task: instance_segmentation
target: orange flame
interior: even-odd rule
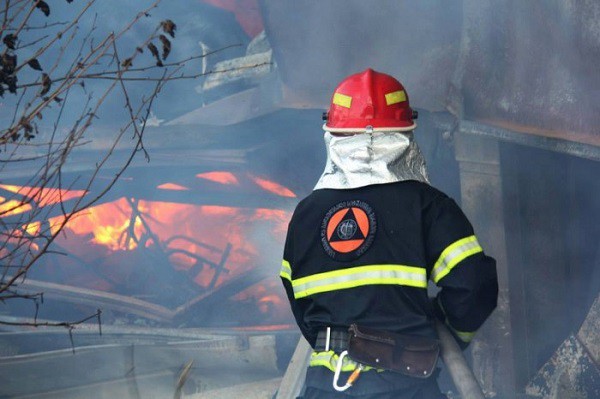
[[[212,288],[248,270],[269,267],[271,275],[276,277],[287,224],[291,216],[290,211],[262,208],[252,209],[213,205],[209,206],[141,200],[123,197],[117,200],[88,208],[68,221],[62,233],[56,237],[56,243],[69,250],[74,255],[73,259],[83,258],[90,267],[104,267],[102,274],[93,273],[87,268],[80,268],[77,260],[65,267],[61,261],[51,267],[57,268],[77,267],[77,273],[62,273],[70,279],[67,284],[79,284],[109,291],[114,287],[112,281],[118,281],[133,268],[143,268],[144,264],[126,263],[130,259],[140,259],[137,251],[152,248],[154,253],[164,253],[173,269],[190,272],[190,279],[201,287]],[[238,294],[234,299],[252,301],[258,311],[271,323],[289,324],[289,308],[285,294],[278,279],[274,278],[255,285]],[[84,191],[72,191],[0,185],[4,189],[30,197],[36,196],[37,205],[48,205],[85,195]],[[228,172],[210,172],[196,175],[197,177],[229,185],[239,185],[238,177]],[[287,197],[296,197],[292,191],[278,184],[262,178],[250,177],[254,182],[268,191]],[[60,224],[64,223],[64,216],[57,216],[47,221],[44,225],[49,225],[54,233]],[[38,234],[43,223],[36,222],[23,227],[23,233]],[[162,189],[179,190],[188,188],[172,183],[166,183],[157,187]],[[0,198],[0,212],[11,203]],[[216,279],[216,269],[221,263],[225,269]],[[112,276],[107,279],[101,278],[107,274]]]
[[[41,227],[41,222],[34,222],[25,226],[24,229],[26,233],[33,236],[37,235],[40,231]]]
[[[225,246],[230,243],[232,249],[224,263],[228,273],[220,275],[219,282],[226,276],[232,276],[248,267],[259,266],[259,256],[271,247],[258,249],[265,239],[281,241],[291,213],[282,210],[237,208],[218,206],[200,206],[185,204],[147,201],[141,200],[137,202],[122,198],[116,201],[93,207],[68,222],[64,230],[67,235],[87,236],[90,244],[99,245],[111,251],[132,251],[142,244],[146,247],[159,246],[167,254],[174,268],[181,270],[188,270],[197,267],[201,269],[194,279],[197,284],[207,287],[214,275],[214,270],[206,266],[206,262],[213,265],[221,263]],[[137,209],[132,208],[133,203],[137,203]],[[283,243],[278,242],[277,248]]]
[[[31,205],[20,201],[14,200],[8,200],[8,201],[4,198],[0,196],[0,217],[10,216],[11,215],[15,215],[26,212],[32,209]]]
[[[166,183],[158,186],[156,187],[160,189],[161,189],[177,191],[186,191],[190,189],[187,187],[172,183]]]
[[[86,190],[69,190],[53,188],[41,188],[24,186],[6,185],[0,184],[0,188],[4,189],[8,191],[22,195],[31,200],[36,202],[39,207],[43,207],[48,205],[52,205],[57,203],[67,201],[71,199],[82,197],[86,194]]]
[[[34,207],[41,208],[45,206],[57,204],[59,202],[81,197],[87,192],[83,190],[67,190],[52,188],[42,188],[23,186],[0,184],[0,188],[23,197],[19,200],[13,199],[8,200],[4,197],[0,197],[0,217],[16,215],[31,211]],[[8,242],[19,242],[19,240],[27,235],[33,238],[41,232],[41,222],[32,222],[34,223],[25,224],[11,232],[12,237],[8,237]],[[51,232],[55,232],[56,223],[50,222]],[[30,249],[36,251],[39,245],[32,243]]]
[[[229,172],[216,171],[212,172],[209,172],[198,174],[195,177],[205,179],[207,180],[220,183],[226,185],[239,185],[239,181],[235,175]]]
[[[133,240],[127,240],[125,236],[125,232],[140,233],[141,229],[141,220],[136,216],[131,214],[131,209],[129,203],[124,197],[114,202],[100,205],[90,208],[83,212],[77,215],[66,224],[66,228],[79,235],[92,235],[91,242],[96,244],[103,245],[114,251],[119,250],[132,250],[137,247],[137,243]],[[53,218],[52,221],[57,223],[59,218]],[[131,227],[133,218],[133,227]]]
[[[262,178],[255,176],[250,176],[251,179],[258,185],[265,190],[280,196],[294,198],[296,197],[296,194],[289,189],[275,182]]]

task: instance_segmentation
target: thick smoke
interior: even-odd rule
[[[169,194],[168,199],[181,203],[201,203],[237,207],[249,214],[261,206],[290,212],[296,202],[311,191],[325,162],[320,117],[336,84],[347,75],[369,67],[397,76],[407,89],[412,104],[421,112],[415,136],[427,159],[432,183],[465,204],[481,201],[466,184],[459,167],[474,169],[469,159],[455,160],[463,120],[505,128],[510,133],[500,137],[489,134],[486,139],[498,146],[498,163],[491,166],[480,163],[481,175],[495,168],[500,186],[506,253],[489,255],[507,260],[499,265],[507,276],[506,287],[510,315],[490,323],[501,330],[487,333],[476,346],[485,348],[487,368],[479,371],[491,395],[510,382],[493,380],[500,356],[495,338],[502,334],[513,344],[517,391],[521,391],[569,334],[576,332],[598,294],[600,193],[599,174],[600,79],[596,69],[600,61],[600,3],[551,0],[543,3],[468,0],[448,2],[442,0],[410,1],[263,1],[259,2],[275,64],[273,72],[257,85],[261,88],[243,104],[229,103],[225,108],[213,107],[221,121],[260,104],[261,116],[249,112],[235,124],[160,126],[147,131],[151,162],[136,161],[130,175],[136,183],[124,179],[115,188],[111,198],[128,198],[131,190],[149,200],[164,200],[156,186],[169,181],[169,177],[224,169],[266,177],[291,189],[298,197],[277,198],[256,192],[215,191],[216,186],[205,185],[200,194]],[[250,41],[231,13],[197,1],[168,1],[152,12],[160,19],[171,18],[179,24],[171,59],[183,59],[198,52],[200,40],[214,49],[238,43],[242,45],[209,57],[209,69],[219,61],[243,56]],[[152,111],[159,119],[170,120],[235,93],[228,92],[210,99],[195,90],[204,80],[176,82],[159,96]],[[272,223],[249,224],[247,233],[260,251],[252,260],[258,274],[277,276],[284,233],[271,231]],[[193,320],[182,320],[182,327],[240,327],[245,306],[254,306],[250,296],[244,296],[239,303],[212,301],[210,309],[199,310]],[[140,9],[139,2],[101,1],[98,8],[98,31],[117,30]],[[165,273],[147,278],[141,271],[137,295],[160,289],[162,283],[177,284]],[[180,291],[161,293],[164,305],[175,305],[194,288],[185,282]],[[126,45],[134,46],[152,26],[146,20],[127,35]],[[200,364],[197,369],[210,375],[208,384],[197,378],[196,391],[213,389],[219,377]],[[102,115],[123,114],[122,103],[107,103]],[[262,322],[292,322],[289,314],[271,313]],[[72,17],[72,8],[57,1],[56,11],[65,21]],[[251,380],[252,373],[244,369],[243,378],[225,377],[225,385]],[[19,303],[13,313],[31,314],[31,305]],[[492,228],[484,216],[474,229],[485,232]],[[60,317],[64,310],[41,310],[45,318]],[[152,256],[131,259],[129,266],[153,261]],[[270,378],[278,374],[265,365],[258,375]],[[52,267],[63,262],[55,259],[40,274],[52,275]],[[66,263],[76,271],[78,258],[71,255]],[[83,99],[87,92],[74,90],[73,100]],[[92,26],[93,18],[81,23],[82,32]],[[275,294],[283,295],[280,285],[269,285]],[[181,371],[175,367],[172,361],[169,378]],[[131,318],[122,323],[149,323]],[[185,73],[195,73],[202,67],[197,65]],[[132,86],[133,94],[143,92]]]

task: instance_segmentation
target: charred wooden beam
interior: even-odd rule
[[[32,293],[43,292],[45,297],[79,305],[83,304],[95,308],[112,310],[132,314],[149,319],[165,323],[181,323],[187,320],[191,311],[197,319],[208,309],[228,298],[263,280],[265,276],[255,270],[249,270],[215,287],[210,288],[173,310],[160,305],[129,296],[73,286],[28,279],[19,282],[17,288],[24,293]],[[224,253],[222,264],[227,258]]]
[[[182,322],[186,320],[189,313],[193,313],[197,316],[202,314],[213,305],[218,303],[224,300],[263,280],[265,276],[255,270],[249,270],[223,283],[217,287],[209,290],[201,294],[175,309],[173,316],[176,323]]]
[[[229,256],[232,246],[230,243],[227,243],[226,247],[221,258],[221,260],[217,266],[216,265],[214,275],[209,285],[209,289],[213,289],[214,288],[217,281],[222,272],[226,272],[229,270],[225,269],[225,264]]]
[[[127,296],[89,289],[54,283],[39,281],[30,279],[26,279],[18,282],[18,289],[24,292],[43,292],[46,297],[77,304],[89,305],[90,307],[114,310],[137,315],[146,318],[166,323],[170,322],[176,313],[165,307],[135,298]]]

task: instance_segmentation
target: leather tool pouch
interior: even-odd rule
[[[362,327],[352,324],[349,329],[350,334],[348,348],[348,354],[353,361],[376,368],[388,370],[419,378],[427,378],[433,373],[439,355],[440,347],[438,340],[422,337],[401,335]]]

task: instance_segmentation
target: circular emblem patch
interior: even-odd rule
[[[365,202],[358,200],[340,202],[330,209],[326,214],[323,220],[321,228],[321,238],[322,244],[327,254],[334,259],[344,261],[354,260],[362,255],[370,246],[373,240],[376,229],[376,222],[375,215],[371,207]]]

